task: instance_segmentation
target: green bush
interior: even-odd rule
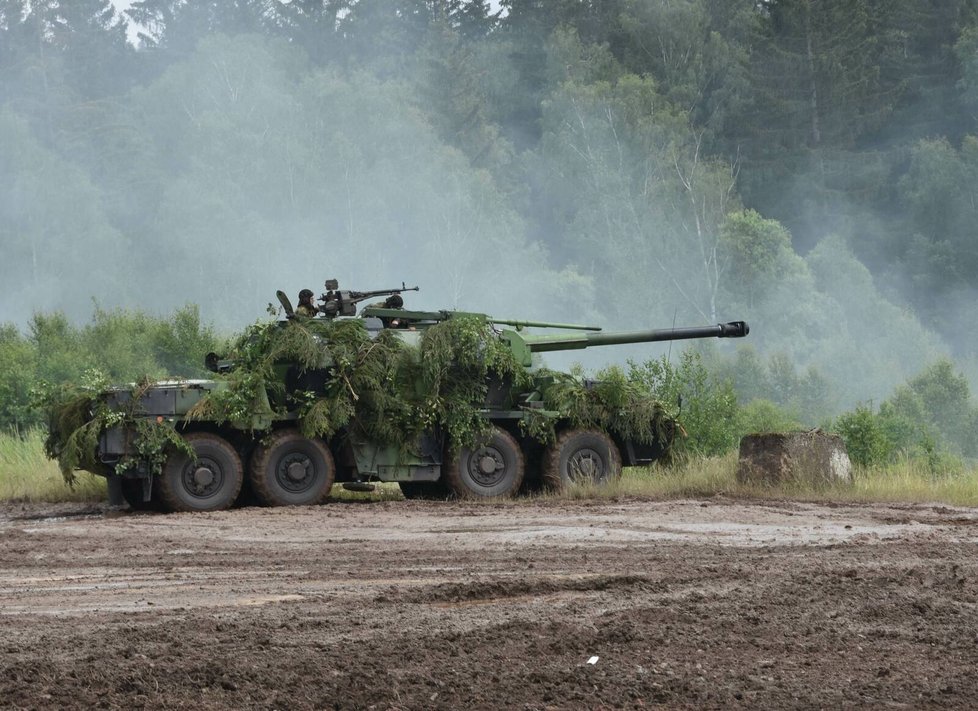
[[[970,399],[970,390],[966,377],[954,371],[953,363],[945,359],[935,363],[897,389],[892,397],[881,406],[881,412],[888,412],[907,419],[935,434],[940,443],[957,453],[972,457],[978,455],[978,432],[975,427],[978,417]]]
[[[166,318],[158,318],[141,312],[122,309],[107,311],[97,308],[91,322],[79,331],[81,347],[95,366],[103,371],[113,380],[134,380],[147,374],[153,377],[172,376],[198,376],[205,372],[203,363],[206,352],[222,348],[211,327],[200,324],[199,311],[197,305],[187,305]]]
[[[880,405],[878,414],[864,404],[837,418],[834,428],[843,436],[853,461],[867,466],[892,463],[901,457],[923,463],[933,475],[958,471],[964,466],[961,457],[974,457],[978,452],[978,409],[972,406],[967,379],[955,372],[950,361],[941,360],[897,388],[891,397]]]
[[[156,360],[168,375],[190,377],[205,374],[204,359],[208,352],[225,352],[230,348],[216,334],[211,326],[201,324],[198,306],[193,303],[177,310],[169,318],[157,323],[152,338],[153,349]]]
[[[854,463],[864,466],[878,466],[891,465],[902,459],[915,462],[933,475],[945,475],[961,471],[964,467],[962,460],[947,449],[940,435],[918,416],[915,417],[885,404],[875,415],[870,407],[862,405],[838,418],[834,427],[844,439],[850,457]]]
[[[680,358],[678,364],[674,364],[664,357],[640,365],[630,361],[628,377],[646,387],[662,402],[672,404],[681,403],[680,419],[687,436],[677,441],[676,451],[709,456],[722,454],[736,447],[740,441],[737,424],[738,404],[732,384],[727,380],[719,380],[708,371],[700,354],[692,349],[687,349]]]
[[[844,414],[837,419],[834,428],[843,438],[850,458],[856,464],[864,466],[881,465],[890,461],[895,449],[886,433],[879,417],[867,406],[860,405],[854,410]]]
[[[62,312],[49,313],[36,313],[29,324],[29,333],[27,337],[34,349],[37,362],[36,372],[39,380],[51,383],[76,382],[85,370],[96,367],[97,363],[90,361],[90,355],[83,346],[80,329],[72,325]]]
[[[784,408],[771,401],[763,399],[756,399],[740,408],[738,415],[738,430],[741,435],[763,432],[784,432],[801,430],[805,428],[797,419]]]

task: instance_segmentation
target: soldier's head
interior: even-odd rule
[[[313,291],[306,289],[302,289],[299,293],[298,297],[299,304],[312,304],[312,300],[314,295]]]
[[[402,308],[404,303],[402,298],[399,294],[395,294],[390,296],[385,300],[384,305],[385,308],[389,308],[398,309]]]

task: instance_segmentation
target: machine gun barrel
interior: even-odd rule
[[[372,297],[399,294],[406,291],[419,291],[419,286],[411,287],[406,287],[402,281],[402,286],[398,288],[367,291],[348,291],[350,301],[358,302]]]
[[[643,331],[600,333],[585,333],[566,336],[552,335],[528,336],[523,339],[531,352],[545,352],[580,349],[596,346],[616,345],[638,343],[706,338],[736,338],[745,337],[749,332],[749,325],[743,321],[736,321],[713,326],[660,329]]]

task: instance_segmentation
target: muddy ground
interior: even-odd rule
[[[0,708],[333,708],[420,709],[707,708],[974,707],[978,698],[978,509],[711,501],[525,502],[505,506],[423,502],[337,503],[302,509],[248,508],[214,514],[120,514],[84,505],[0,505]]]

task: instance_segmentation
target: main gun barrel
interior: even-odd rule
[[[740,338],[749,334],[749,326],[743,320],[704,327],[693,327],[649,330],[643,331],[600,333],[584,333],[571,335],[550,335],[528,336],[523,339],[531,352],[545,352],[580,349],[596,346],[615,345],[706,338]]]

